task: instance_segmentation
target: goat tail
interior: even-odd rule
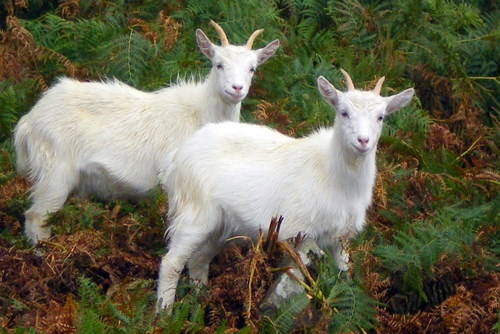
[[[14,136],[14,144],[16,155],[16,168],[17,172],[21,175],[27,176],[30,170],[29,165],[30,165],[29,148],[30,127],[27,123],[23,117],[15,127]]]

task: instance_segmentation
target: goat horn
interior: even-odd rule
[[[345,70],[341,69],[341,73],[342,73],[346,81],[347,86],[348,90],[348,91],[355,90],[353,82],[351,78],[347,72]]]
[[[252,48],[253,43],[257,36],[260,34],[265,30],[263,29],[259,29],[255,31],[254,31],[249,38],[245,46],[246,48],[251,50]]]
[[[221,26],[212,20],[210,20],[210,24],[214,27],[218,34],[220,38],[222,47],[223,46],[228,46],[229,44],[229,42],[225,33]]]
[[[380,95],[381,90],[383,82],[384,82],[385,78],[385,76],[381,77],[377,82],[375,88],[371,91],[374,92],[376,94]]]

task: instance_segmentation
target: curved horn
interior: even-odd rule
[[[214,28],[217,32],[220,38],[222,47],[223,46],[228,46],[229,44],[229,42],[225,33],[221,26],[212,20],[210,20],[210,23]]]
[[[251,50],[253,43],[257,36],[263,32],[265,30],[263,29],[259,29],[255,31],[254,31],[249,38],[245,46],[246,48]]]
[[[375,88],[371,91],[374,92],[376,94],[380,95],[381,90],[383,82],[384,82],[385,78],[385,76],[381,77],[377,82]]]
[[[341,68],[341,73],[342,73],[346,81],[347,86],[348,90],[348,91],[355,90],[355,88],[351,78],[347,72],[342,69]]]

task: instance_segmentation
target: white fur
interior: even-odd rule
[[[383,97],[372,92],[354,90],[344,93],[338,91],[321,76],[318,80],[319,90],[326,100],[338,110],[334,128],[322,129],[305,138],[298,139],[290,138],[264,126],[227,122],[208,125],[197,131],[171,156],[172,164],[164,182],[168,190],[170,226],[168,230],[169,242],[169,252],[162,258],[158,286],[158,303],[163,309],[173,303],[179,275],[186,263],[191,278],[202,283],[207,283],[209,261],[217,254],[227,238],[238,235],[256,237],[260,228],[266,232],[272,217],[283,216],[284,220],[281,226],[280,237],[284,239],[295,236],[300,232],[318,241],[320,246],[330,249],[341,270],[346,270],[348,257],[338,241],[339,237],[351,236],[360,231],[365,223],[365,213],[371,202],[376,171],[375,160],[377,142],[381,133],[383,116],[408,104],[413,94],[413,88],[394,96]]]
[[[105,199],[134,197],[141,196],[157,184],[160,168],[166,168],[161,160],[170,152],[178,147],[187,137],[204,124],[229,120],[239,122],[241,101],[246,97],[255,68],[272,56],[279,45],[279,41],[275,40],[262,49],[252,50],[244,46],[215,46],[200,29],[196,31],[197,41],[201,50],[212,62],[213,68],[204,82],[185,82],[154,92],[139,91],[118,81],[104,82],[81,82],[66,78],[60,79],[56,85],[46,91],[30,112],[21,118],[14,133],[18,172],[28,176],[33,184],[31,191],[32,206],[25,212],[25,235],[33,243],[50,237],[50,227],[44,225],[47,215],[60,209],[71,192],[75,191],[83,195],[92,194]]]

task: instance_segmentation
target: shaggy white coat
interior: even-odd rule
[[[227,122],[208,125],[197,131],[171,156],[171,166],[163,181],[168,190],[170,226],[168,230],[169,252],[162,258],[158,286],[158,301],[161,309],[173,304],[179,274],[187,262],[190,278],[203,283],[207,283],[209,263],[229,237],[245,235],[255,238],[260,229],[267,231],[271,218],[284,216],[279,237],[285,239],[301,233],[318,241],[319,245],[330,250],[340,269],[347,270],[348,255],[343,251],[338,239],[361,231],[365,223],[365,213],[371,202],[376,173],[375,156],[384,116],[408,104],[413,96],[413,88],[391,97],[383,97],[372,92],[354,90],[344,93],[338,91],[321,76],[318,80],[319,90],[326,100],[338,110],[333,128],[322,129],[305,138],[295,139],[263,126]]]
[[[141,196],[157,184],[160,168],[168,168],[161,161],[170,152],[178,147],[187,137],[204,124],[229,120],[239,122],[241,102],[247,95],[255,68],[273,55],[279,45],[278,39],[261,49],[251,50],[244,46],[215,46],[200,29],[195,34],[200,49],[212,62],[213,68],[204,82],[185,82],[154,92],[142,92],[118,81],[104,82],[81,82],[66,78],[60,79],[58,83],[45,92],[29,113],[23,116],[15,128],[14,135],[18,172],[29,177],[32,183],[31,195],[32,205],[25,213],[25,235],[33,243],[50,237],[50,227],[45,224],[47,215],[60,209],[71,192],[77,192],[84,195],[92,194],[104,199],[135,197]]]

